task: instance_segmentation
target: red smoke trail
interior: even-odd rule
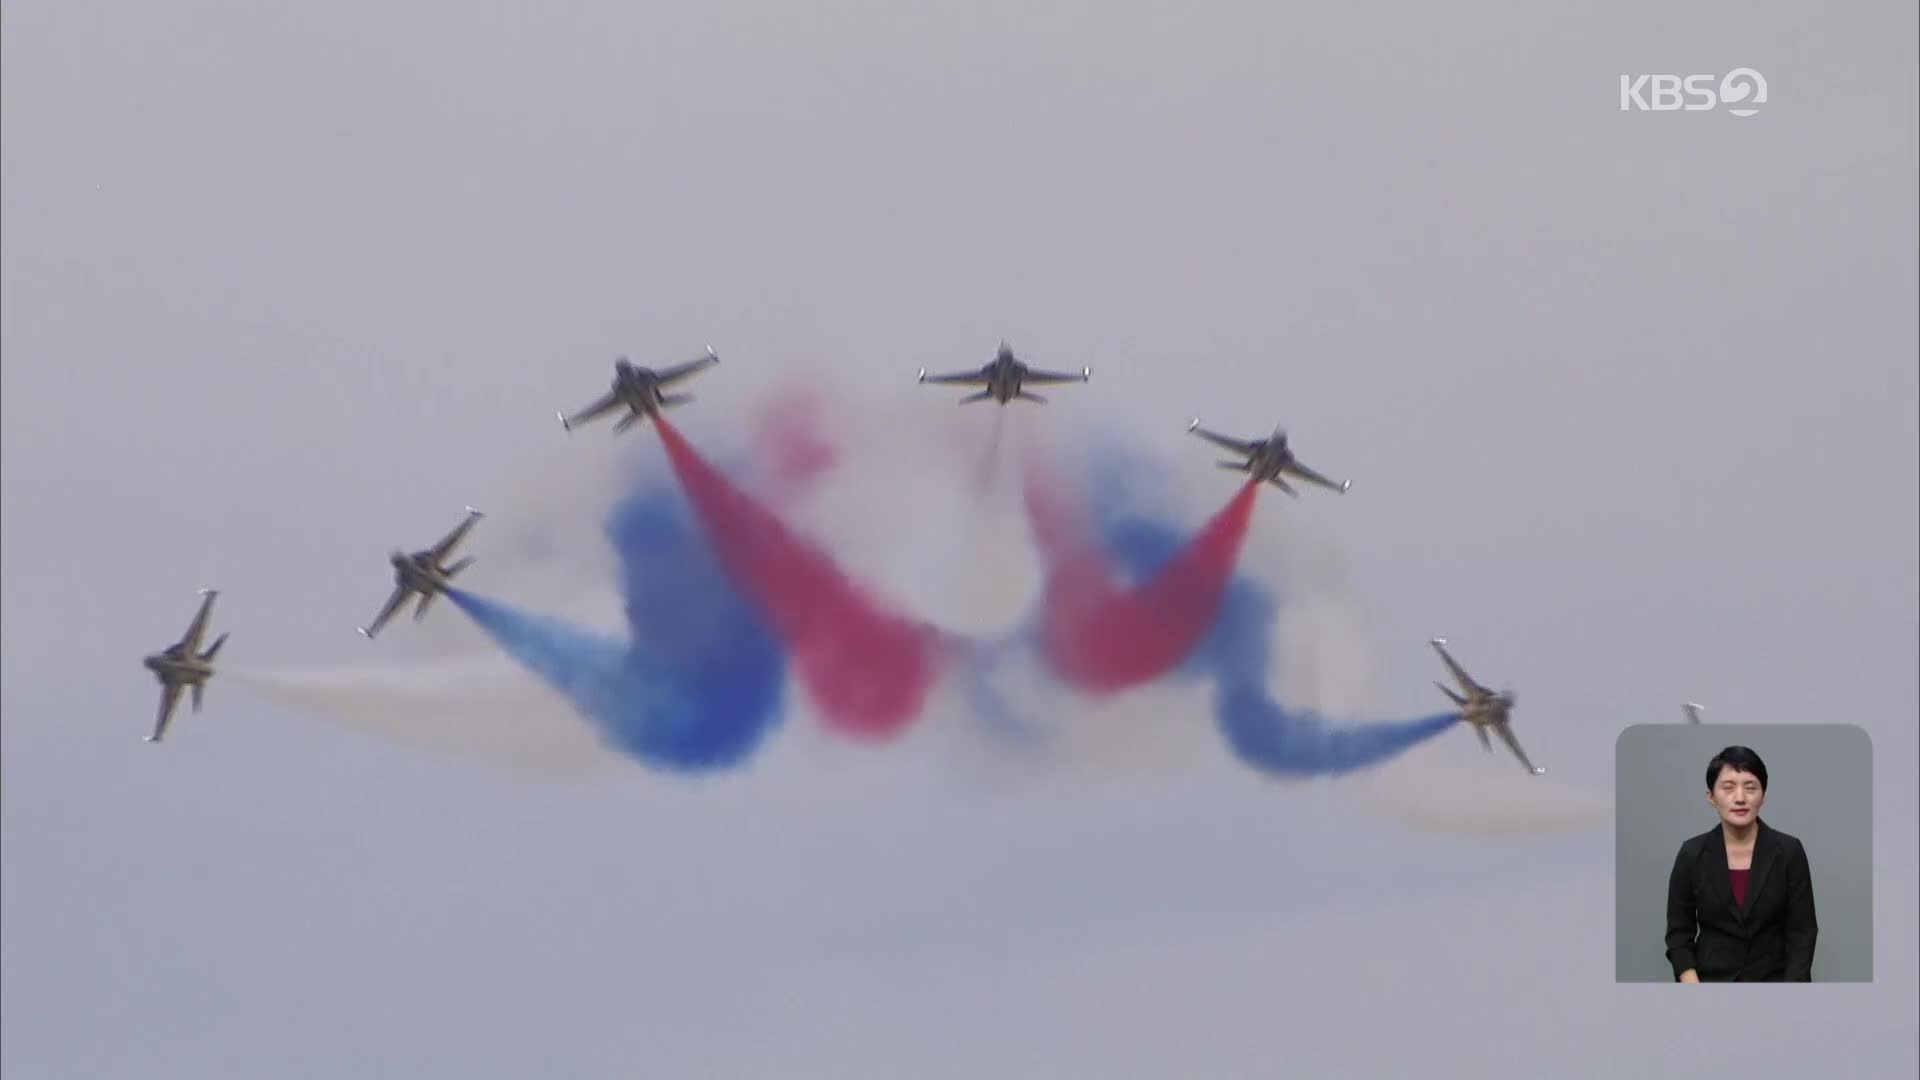
[[[757,432],[755,460],[766,473],[773,491],[782,494],[795,489],[802,489],[839,464],[839,452],[820,436],[822,406],[817,389],[807,383],[788,387],[772,397],[760,413],[753,428]]]
[[[1258,485],[1249,481],[1194,539],[1139,585],[1126,589],[1074,509],[1031,478],[1026,488],[1028,513],[1048,566],[1041,642],[1054,672],[1079,689],[1107,694],[1148,682],[1175,668],[1211,628],[1248,529]]]
[[[670,461],[731,579],[766,612],[774,629],[791,654],[797,674],[834,729],[868,738],[883,738],[896,734],[918,714],[934,676],[933,648],[941,641],[934,631],[882,611],[869,601],[826,555],[788,531],[778,518],[742,493],[698,455],[670,423],[656,416],[655,421]]]

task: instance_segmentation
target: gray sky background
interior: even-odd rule
[[[9,1076],[1035,1075],[1405,1075],[1638,1076],[1724,1062],[1718,1031],[1774,1031],[1750,1076],[1798,1076],[1843,1056],[1856,1076],[1915,1074],[1915,895],[1916,619],[1916,18],[1911,3],[1328,6],[1074,4],[633,6],[116,4],[15,0],[4,13],[4,406],[3,1068]],[[939,754],[812,755],[790,729],[747,775],[696,785],[632,768],[595,782],[549,784],[347,732],[218,683],[163,747],[142,744],[156,694],[137,657],[179,634],[199,585],[218,584],[233,663],[316,667],[364,661],[387,548],[439,535],[462,505],[525,506],[527,484],[600,454],[551,419],[604,388],[613,354],[676,360],[712,340],[725,358],[683,426],[697,438],[771,379],[829,369],[889,409],[952,409],[911,371],[980,364],[1004,336],[1037,364],[1098,369],[1050,418],[1129,425],[1197,486],[1222,482],[1180,429],[1191,414],[1251,434],[1285,420],[1306,461],[1356,480],[1349,497],[1262,502],[1342,552],[1380,714],[1410,716],[1435,707],[1428,636],[1443,632],[1476,675],[1520,690],[1522,737],[1554,785],[1511,796],[1518,770],[1457,734],[1370,781],[1377,797],[1264,782],[1196,726],[1182,767],[999,788],[937,783]],[[1613,984],[1611,839],[1604,828],[1494,839],[1412,827],[1421,804],[1609,791],[1618,730],[1670,718],[1692,697],[1726,721],[1851,720],[1875,740],[1875,983],[1737,998]],[[1618,112],[1620,73],[1763,71],[1772,97],[1758,117]],[[450,610],[433,630],[371,647],[396,660],[460,630]]]

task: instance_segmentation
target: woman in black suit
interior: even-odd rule
[[[1767,769],[1757,754],[1749,748],[1732,745],[1711,759],[1706,774],[1709,801],[1720,817],[1717,826],[1682,843],[1670,877],[1665,951],[1678,982],[1765,981],[1810,981],[1817,929],[1809,865],[1801,840],[1767,826],[1759,817],[1767,786]]]

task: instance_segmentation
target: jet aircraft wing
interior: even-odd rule
[[[153,742],[161,741],[170,723],[173,712],[181,694],[182,686],[177,683],[167,683],[162,686],[156,723],[153,733],[147,737],[146,741]]]
[[[1029,368],[1021,374],[1022,384],[1051,385],[1090,381],[1090,369],[1084,368],[1078,373],[1065,373]]]
[[[362,635],[370,639],[374,638],[405,602],[411,590],[405,585],[396,585],[391,595],[369,626],[361,627],[359,631]]]
[[[1190,425],[1188,431],[1223,449],[1245,456],[1251,456],[1256,448],[1252,442],[1233,438],[1211,431],[1200,426],[1197,418]]]
[[[710,346],[706,354],[698,358],[660,370],[656,374],[655,386],[664,388],[719,362],[717,355]]]
[[[433,563],[441,564],[484,514],[468,506],[466,518],[456,526],[430,550]]]
[[[617,392],[609,391],[596,401],[571,415],[561,414],[560,418],[564,428],[568,429],[597,418],[620,406],[622,402]]]
[[[1444,639],[1431,639],[1430,643],[1458,682],[1461,688],[1469,697],[1485,695],[1490,693],[1487,689],[1476,682],[1451,656],[1444,646]]]
[[[1303,480],[1323,487],[1336,493],[1345,494],[1351,484],[1347,481],[1336,482],[1295,460],[1284,467],[1285,471]]]
[[[1495,730],[1503,742],[1530,773],[1537,775],[1544,773],[1545,769],[1534,766],[1525,753],[1507,723],[1503,722],[1493,725]]]
[[[197,654],[209,621],[210,612],[217,594],[216,590],[206,589],[201,591],[204,600],[176,647],[182,650],[185,655]]]
[[[923,369],[919,372],[918,381],[922,383],[949,385],[984,385],[990,382],[988,368],[984,367],[975,371],[940,374],[929,374]]]

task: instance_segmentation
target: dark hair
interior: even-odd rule
[[[1768,777],[1767,769],[1759,756],[1751,748],[1736,745],[1727,747],[1718,753],[1710,762],[1706,771],[1706,785],[1709,791],[1713,789],[1723,768],[1731,768],[1736,771],[1749,773],[1757,777],[1763,792],[1767,789]]]

